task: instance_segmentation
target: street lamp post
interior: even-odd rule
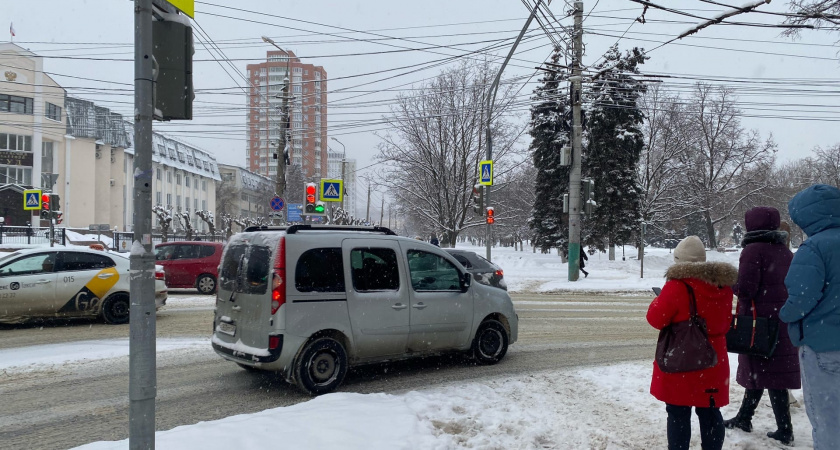
[[[341,170],[342,189],[343,191],[341,197],[341,208],[344,212],[344,194],[346,191],[345,168],[346,162],[346,149],[345,145],[336,138],[331,136],[331,139],[342,145],[343,151]]]

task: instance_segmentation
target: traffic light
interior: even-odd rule
[[[305,188],[305,203],[304,214],[315,214],[317,188],[315,183],[306,183]]]
[[[589,178],[582,179],[582,194],[583,212],[586,214],[591,214],[595,206],[597,205],[594,199],[595,191],[595,183],[593,179]]]
[[[486,218],[486,223],[491,225],[495,223],[494,214],[494,208],[492,207],[487,207],[486,210],[487,213]]]
[[[471,199],[473,206],[473,210],[476,215],[480,215],[481,205],[481,196],[480,192],[481,188],[481,185],[476,185],[473,187]]]
[[[193,63],[194,45],[192,28],[189,20],[156,20],[152,22],[153,55],[156,65],[155,71],[154,98],[156,114],[155,118],[159,120],[192,120],[193,111],[192,105],[194,100],[193,77]],[[174,16],[180,18],[185,18],[185,16]]]
[[[304,213],[305,215],[320,216],[326,216],[325,206],[323,202],[317,200],[317,187],[315,183],[307,183],[305,186],[305,204]]]
[[[42,202],[41,211],[41,219],[47,220],[51,218],[50,199],[50,194],[44,193],[41,198],[41,204]]]
[[[50,202],[51,218],[56,219],[56,224],[60,224],[63,214],[60,210],[60,195],[52,193],[54,194],[50,194]]]

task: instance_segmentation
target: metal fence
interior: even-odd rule
[[[0,224],[0,244],[50,244],[50,227],[15,226],[7,226]],[[54,231],[53,243],[60,245],[67,245],[65,229],[56,227]]]
[[[134,232],[113,232],[113,249],[120,252],[126,252],[130,251],[134,236]],[[226,241],[224,233],[217,233],[213,235],[205,234],[194,234],[190,240],[193,241],[222,242]],[[169,234],[166,242],[183,241],[187,241],[186,236],[182,234]],[[153,244],[158,244],[164,242],[163,237],[160,233],[152,234],[152,240]]]

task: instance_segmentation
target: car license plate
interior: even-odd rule
[[[223,322],[218,323],[217,331],[219,331],[219,332],[233,336],[235,335],[236,326],[235,325]]]

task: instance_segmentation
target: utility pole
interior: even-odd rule
[[[575,281],[579,280],[579,265],[581,246],[580,242],[581,236],[581,184],[582,144],[581,140],[582,130],[581,117],[582,53],[582,41],[583,1],[575,1],[574,6],[574,51],[572,67],[571,88],[571,100],[573,109],[572,120],[572,166],[570,175],[569,198],[569,242],[568,281]]]
[[[501,76],[506,66],[511,58],[522,38],[527,31],[535,15],[540,7],[542,0],[537,1],[527,20],[502,64],[488,92],[486,109],[487,113],[485,128],[486,128],[486,159],[492,161],[493,157],[492,148],[492,140],[491,125],[495,98],[499,85]],[[491,224],[485,224],[486,242],[486,259],[492,262],[491,253]],[[490,206],[490,190],[491,186],[485,185],[483,190],[484,192],[484,201],[483,208]]]
[[[366,215],[366,222],[370,224],[370,209],[371,189],[370,180],[368,180],[367,204]]]
[[[345,176],[346,176],[345,172],[346,168],[346,148],[344,144],[335,137],[331,137],[331,139],[342,145],[343,151],[343,155],[341,168],[341,172],[342,188],[343,192],[341,194],[341,201],[340,205],[342,210],[344,210],[344,198],[346,191],[347,186]]]
[[[287,63],[287,74],[283,81],[282,98],[282,102],[279,129],[279,138],[276,159],[277,157],[277,164],[276,195],[282,198],[285,198],[286,179],[285,181],[286,161],[286,155],[285,151],[287,143],[286,138],[288,127],[288,121],[289,79],[288,74],[289,66]]]
[[[155,258],[151,236],[152,228],[152,127],[154,111],[154,100],[152,0],[135,0],[134,37],[135,42],[134,71],[135,84],[134,93],[134,146],[135,154],[134,163],[133,212],[135,220],[133,242],[130,258],[130,299],[129,318],[130,322],[129,427],[129,449],[154,449],[155,440],[156,350],[156,322],[154,276]]]
[[[379,225],[381,226],[383,222],[384,216],[384,195],[383,195],[381,203],[380,220]]]

